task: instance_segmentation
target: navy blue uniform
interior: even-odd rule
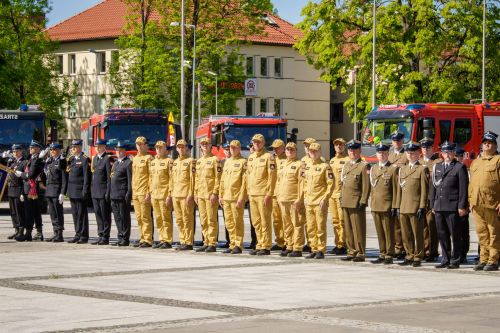
[[[38,154],[33,154],[30,158],[24,165],[24,171],[21,176],[23,180],[23,193],[25,198],[24,202],[25,210],[25,216],[24,227],[27,233],[31,233],[34,225],[36,224],[37,230],[41,231],[42,227],[41,209],[39,200],[40,190],[39,183],[40,185],[40,178],[44,168],[44,161],[38,157]]]
[[[91,195],[98,228],[98,234],[99,238],[108,241],[110,236],[111,222],[110,188],[111,163],[109,155],[97,155],[92,158],[92,168]]]
[[[114,162],[111,171],[110,180],[110,193],[111,205],[114,218],[118,231],[118,245],[124,246],[129,245],[131,226],[130,206],[132,197],[132,161],[126,156],[122,161],[118,160]]]
[[[17,229],[21,228],[24,223],[25,214],[24,207],[24,203],[20,201],[20,197],[23,193],[23,180],[15,175],[14,173],[9,173],[7,181],[8,185],[7,194],[13,227]],[[19,171],[23,172],[26,161],[23,157],[18,159],[12,158],[7,161],[7,167],[13,171]]]
[[[73,156],[69,159],[67,168],[68,172],[68,180],[67,191],[66,193],[70,199],[71,210],[75,228],[75,236],[70,242],[86,243],[88,241],[89,233],[89,226],[87,206],[87,199],[89,198],[90,190],[91,173],[90,170],[90,159],[82,153],[78,156]]]
[[[66,172],[67,162],[63,156],[56,157],[58,158],[50,157],[46,160],[44,170],[46,178],[46,188],[45,195],[48,204],[48,208],[54,232],[60,231],[64,230],[64,221],[63,206],[59,201],[59,196],[67,192],[67,180],[68,176]]]

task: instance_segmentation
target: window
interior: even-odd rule
[[[451,125],[451,121],[449,120],[441,120],[439,121],[440,139],[440,144],[441,144],[446,141],[449,141],[450,139]]]
[[[264,57],[261,57],[260,60],[260,72],[261,76],[268,76],[268,59]]]
[[[277,116],[281,116],[282,114],[282,100],[280,99],[274,99],[274,114]]]
[[[76,74],[76,55],[74,54],[70,54],[68,57],[68,62],[69,74]]]
[[[454,140],[457,144],[462,146],[469,142],[472,136],[472,130],[471,119],[457,119],[456,121],[455,119],[454,136]]]
[[[267,111],[267,99],[264,98],[260,100],[260,112],[262,113],[266,113]]]
[[[333,123],[338,124],[343,123],[343,103],[330,103],[330,123]]]
[[[56,58],[56,64],[57,72],[60,76],[61,75],[64,73],[63,70],[63,55],[57,55]]]
[[[274,71],[275,77],[277,77],[281,78],[282,76],[282,59],[280,58],[275,58],[274,61]]]
[[[71,97],[69,104],[69,118],[76,118],[77,114],[77,98],[75,97]]]
[[[254,103],[254,99],[252,98],[246,98],[246,116],[251,116],[253,115]]]
[[[99,73],[105,73],[106,71],[106,53],[104,52],[98,52],[97,55],[97,66]]]
[[[418,121],[417,130],[417,141],[419,141],[426,137],[433,139],[435,138],[435,119],[433,118],[426,118],[427,121],[430,122],[430,127],[425,129],[424,128],[424,123],[423,125],[424,119],[419,117]]]
[[[252,56],[248,56],[246,59],[246,72],[247,76],[254,76],[254,57]]]

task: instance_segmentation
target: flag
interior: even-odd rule
[[[7,185],[8,174],[12,172],[12,170],[1,164],[0,165],[0,200],[2,199],[5,188]]]
[[[175,138],[176,138],[175,133],[175,129],[173,125],[174,121],[174,117],[172,112],[170,112],[168,118],[168,124],[169,122],[168,129],[168,140],[167,144],[170,146],[175,146],[176,141]]]

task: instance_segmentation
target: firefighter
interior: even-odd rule
[[[330,199],[329,206],[335,238],[335,247],[330,251],[328,253],[336,255],[344,255],[347,253],[345,241],[343,214],[342,208],[340,203],[341,185],[342,187],[341,178],[341,172],[345,164],[349,162],[349,158],[346,153],[346,141],[342,138],[338,138],[333,141],[335,152],[335,156],[330,161],[330,165],[334,174],[334,186],[332,195]]]
[[[48,205],[48,210],[52,224],[54,233],[52,237],[45,239],[49,242],[63,242],[64,218],[63,206],[64,200],[64,193],[66,193],[67,187],[67,181],[68,175],[66,172],[67,162],[61,151],[62,145],[56,143],[52,143],[49,147],[51,156],[46,161],[44,171],[46,175],[46,188],[45,195]]]
[[[458,224],[461,226],[462,232],[462,239],[461,243],[463,246],[461,254],[461,259],[460,263],[466,264],[468,262],[467,255],[469,251],[470,245],[470,234],[469,227],[470,229],[469,216],[469,210],[467,210],[467,214],[464,216],[459,216],[461,223]],[[464,164],[464,158],[465,150],[461,147],[457,146],[455,150],[455,155],[458,162]]]
[[[231,157],[230,146],[231,145],[227,142],[222,145],[222,146],[224,154],[224,159],[221,160],[221,164],[224,171],[224,165],[226,160]],[[230,239],[229,232],[226,226],[224,227],[225,231],[225,243],[219,246],[220,248],[229,249],[230,247]],[[223,210],[223,217],[225,221],[225,213],[224,208]],[[221,208],[223,208],[223,206],[221,204]],[[219,202],[220,200],[220,195],[219,197]]]
[[[196,252],[216,252],[218,236],[218,200],[220,180],[222,171],[222,167],[218,158],[211,153],[212,146],[208,137],[204,137],[200,142],[201,157],[196,162],[196,178],[194,194],[195,201],[199,209],[204,245],[196,250]]]
[[[391,167],[391,163],[388,161],[389,147],[381,143],[376,146],[376,154],[378,162],[370,170],[369,176],[371,188],[371,197],[370,206],[377,234],[379,245],[379,257],[371,262],[374,264],[392,264],[394,255],[394,218],[397,214],[397,204],[398,168]]]
[[[305,169],[303,176],[304,185],[303,188],[303,195],[306,214],[307,228],[307,232],[310,240],[311,252],[305,259],[324,259],[326,248],[327,236],[326,223],[328,212],[328,204],[333,188],[334,176],[330,165],[321,159],[321,145],[315,142],[308,147],[310,162],[304,165]]]
[[[179,157],[172,163],[171,180],[171,190],[174,210],[176,221],[179,231],[179,237],[180,245],[176,250],[184,251],[193,249],[194,228],[194,193],[196,166],[196,161],[190,157],[186,140],[181,139],[177,142],[176,147]]]
[[[90,160],[82,151],[82,140],[72,140],[71,149],[72,156],[69,158],[67,166],[68,178],[68,184],[66,193],[70,200],[71,211],[75,228],[75,236],[67,243],[73,243],[84,244],[88,242],[89,232],[89,224],[87,206],[87,200],[89,200],[91,179]]]
[[[159,242],[153,245],[153,248],[167,249],[172,248],[173,236],[172,203],[170,183],[172,165],[173,161],[169,156],[165,141],[157,141],[155,145],[156,155],[150,164],[150,184],[151,198],[155,220],[159,236]]]
[[[305,215],[305,210],[303,204],[303,194],[302,190],[303,184],[304,163],[297,158],[297,147],[295,143],[288,142],[285,149],[286,160],[279,165],[280,180],[277,186],[277,197],[283,218],[284,226],[284,235],[286,243],[286,248],[279,255],[283,257],[301,257],[305,241],[304,235]]]
[[[95,143],[97,151],[97,155],[92,158],[91,167],[92,176],[91,185],[91,196],[98,229],[98,239],[90,244],[95,245],[108,245],[109,243],[111,224],[111,207],[109,194],[110,188],[110,184],[111,162],[109,157],[106,152],[106,148],[107,142],[102,139],[98,139]]]
[[[366,209],[370,192],[370,185],[368,172],[371,166],[361,159],[361,142],[356,140],[352,140],[347,143],[348,154],[350,161],[344,165],[341,176],[342,186],[340,202],[343,210],[344,223],[346,242],[348,252],[346,257],[341,260],[360,262],[365,262],[366,238]]]
[[[398,265],[404,266],[412,265],[414,267],[419,267],[424,256],[423,223],[427,205],[429,176],[429,172],[427,168],[419,163],[420,151],[420,144],[415,142],[409,142],[405,148],[405,153],[409,163],[399,169],[399,182],[397,204],[399,211],[402,235],[406,256],[403,262]]]
[[[244,236],[244,221],[243,217],[246,198],[246,177],[247,163],[246,159],[241,156],[241,143],[237,139],[230,142],[230,148],[231,156],[225,160],[219,188],[219,204],[224,208],[225,224],[229,233],[230,247],[222,253],[238,254],[242,253]]]
[[[15,172],[18,171],[23,172],[24,170],[25,158],[23,157],[22,146],[15,143],[12,147],[12,152],[13,156],[7,160],[7,164],[6,165],[12,172],[8,174],[7,178],[8,188],[7,193],[12,222],[15,230],[14,234],[10,235],[7,239],[15,239],[19,234],[20,230],[24,224],[25,215],[23,189],[23,182],[22,178],[16,176]],[[21,197],[23,197],[23,201],[21,201]]]
[[[137,220],[140,236],[139,242],[133,245],[135,247],[146,248],[153,246],[153,233],[150,188],[149,182],[150,178],[150,163],[152,159],[152,156],[148,154],[148,142],[146,138],[142,136],[136,138],[136,144],[137,154],[132,161],[132,202]]]
[[[250,255],[270,255],[272,243],[272,195],[273,197],[276,181],[276,164],[274,156],[265,151],[265,139],[263,135],[259,134],[255,134],[252,139],[253,146],[256,151],[248,157],[247,182],[247,190],[249,197],[252,220],[257,236],[257,242],[256,249],[250,251]]]
[[[277,175],[277,183],[273,197],[272,221],[275,239],[275,244],[271,247],[271,251],[282,251],[286,250],[286,247],[284,235],[284,223],[280,207],[276,196],[280,174],[279,173],[280,169],[280,165],[286,160],[285,149],[285,145],[282,139],[275,139],[270,147],[272,148],[276,163]]]
[[[426,262],[434,262],[439,257],[438,248],[439,244],[436,225],[435,216],[430,208],[430,201],[427,199],[426,215],[424,221],[423,232],[424,230],[424,258]],[[429,138],[424,138],[420,141],[422,156],[419,161],[420,164],[426,166],[428,169],[432,180],[432,171],[434,165],[443,161],[439,156],[439,154],[433,152],[434,141]],[[430,181],[429,186],[431,187],[434,185]]]
[[[470,167],[469,202],[470,206],[476,225],[476,230],[480,245],[480,257],[479,262],[474,268],[474,270],[494,271],[498,270],[500,251],[500,162],[500,156],[497,151],[497,134],[488,130],[483,136],[482,141],[482,151],[481,156],[474,160]]]
[[[309,138],[311,137],[307,138],[303,141],[305,155],[302,157],[301,161],[307,165],[310,161],[309,151],[309,147],[311,144],[316,142],[316,138]],[[306,225],[304,226],[305,230],[306,240],[306,244],[303,249],[303,252],[309,252],[311,251],[311,247],[309,246],[310,242],[309,235],[307,232],[307,227]]]

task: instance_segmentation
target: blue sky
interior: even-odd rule
[[[51,26],[80,12],[102,1],[100,0],[50,0],[52,10],[48,15],[48,26]],[[283,18],[293,23],[297,23],[301,21],[300,14],[302,8],[306,5],[309,0],[272,0],[273,3],[278,10],[279,15]]]

